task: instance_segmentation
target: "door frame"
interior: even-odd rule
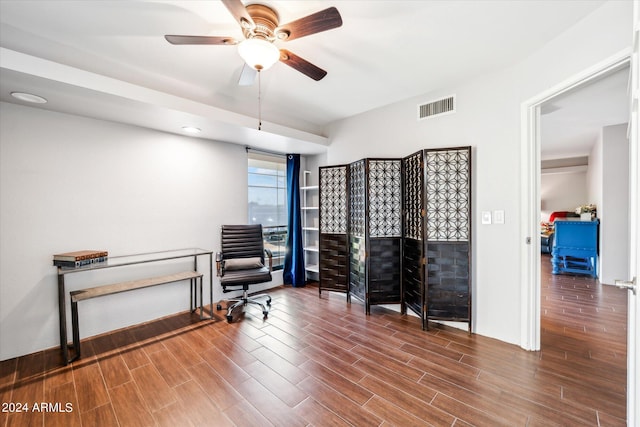
[[[521,347],[526,350],[536,351],[540,350],[540,318],[541,304],[540,249],[539,228],[541,207],[540,198],[540,162],[541,158],[540,137],[540,106],[555,97],[607,74],[629,65],[631,58],[631,49],[624,50],[598,63],[529,99],[521,104],[521,208],[520,229],[522,240],[520,260],[521,264]]]

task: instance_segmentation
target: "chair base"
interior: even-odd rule
[[[233,311],[239,307],[244,307],[251,304],[260,306],[265,319],[267,318],[269,310],[266,308],[271,306],[271,297],[266,294],[261,294],[249,296],[247,290],[245,289],[241,298],[232,298],[227,300],[227,312],[226,317],[228,322],[231,323],[233,320]],[[259,298],[267,298],[266,305],[261,302],[257,300]],[[221,304],[217,304],[217,310],[222,310]]]

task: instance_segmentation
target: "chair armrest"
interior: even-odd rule
[[[272,259],[272,254],[271,250],[265,248],[264,250],[268,258],[269,270],[270,271],[272,271],[273,262]]]
[[[218,252],[217,254],[216,252],[216,265],[217,277],[222,277],[224,274],[224,261],[222,257],[222,253]]]

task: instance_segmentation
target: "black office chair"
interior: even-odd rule
[[[228,300],[226,319],[230,324],[233,320],[233,312],[236,308],[250,304],[260,305],[265,319],[268,314],[267,306],[271,306],[271,297],[266,294],[248,296],[249,285],[267,282],[272,280],[272,254],[270,250],[264,248],[262,225],[223,225],[221,231],[221,252],[217,252],[216,259],[217,273],[224,293],[242,289],[243,293],[242,298],[233,298]],[[266,298],[266,306],[257,299]],[[265,263],[265,253],[268,258],[268,267]],[[217,310],[221,310],[222,306],[218,303]]]

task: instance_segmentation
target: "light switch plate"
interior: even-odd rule
[[[493,219],[495,224],[504,224],[505,222],[505,215],[504,210],[495,210],[493,214]]]
[[[481,223],[487,225],[488,225],[492,223],[492,219],[491,212],[489,211],[482,211],[481,216]]]

